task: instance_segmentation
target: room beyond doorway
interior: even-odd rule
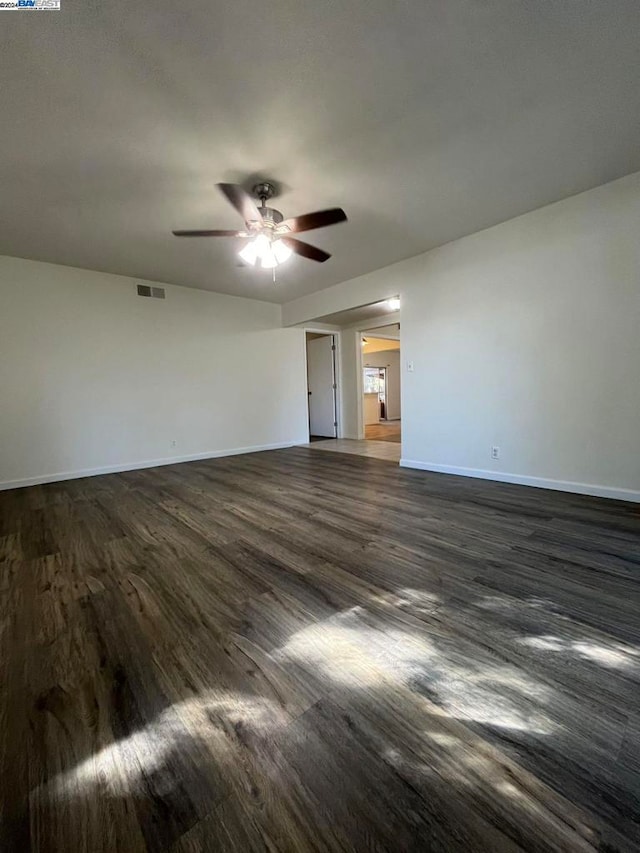
[[[401,443],[401,424],[399,420],[398,421],[382,422],[375,424],[369,424],[365,425],[365,439],[371,440],[392,442],[397,443]]]
[[[362,433],[367,440],[381,441],[401,443],[401,404],[400,381],[401,369],[399,324],[391,324],[361,331],[362,413]]]

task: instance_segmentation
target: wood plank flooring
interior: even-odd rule
[[[389,421],[376,424],[369,424],[365,425],[365,439],[388,441],[397,443],[401,443],[401,425],[400,421]]]
[[[0,848],[3,852],[226,851],[638,851],[640,841],[640,508],[629,504],[401,469],[385,461],[300,448],[104,476],[0,493]]]

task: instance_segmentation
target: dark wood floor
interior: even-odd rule
[[[628,851],[640,849],[640,508],[615,502],[407,470],[371,458],[295,449],[112,475],[0,493],[0,779],[2,798],[1,851],[71,851],[361,851]]]

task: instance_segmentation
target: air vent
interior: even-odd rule
[[[137,295],[144,297],[148,297],[160,299],[165,299],[165,289],[160,287],[151,287],[147,285],[142,285],[138,284],[137,287]]]

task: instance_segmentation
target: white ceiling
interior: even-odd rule
[[[363,3],[311,0],[191,0],[187,4],[158,0],[131,4],[122,0],[62,0],[62,12],[13,12],[2,15],[0,120],[2,124],[0,171],[0,253],[55,262],[275,301],[285,301],[372,270],[543,205],[640,169],[639,1],[633,0],[369,0]],[[239,218],[215,191],[215,181],[251,181],[251,176],[272,177],[284,186],[278,206],[286,216],[340,204],[351,221],[307,236],[335,256],[323,265],[296,258],[282,269],[275,287],[269,274],[237,266],[232,240],[173,238],[171,228],[239,228]]]

